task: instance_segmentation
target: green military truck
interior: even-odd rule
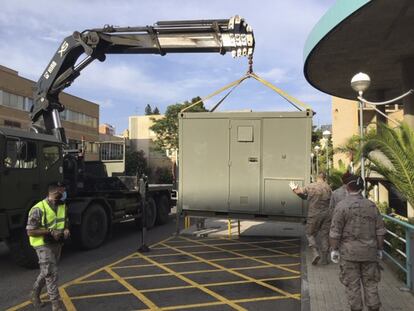
[[[119,222],[135,219],[139,224],[142,211],[137,177],[107,177],[102,162],[96,161],[89,163],[82,160],[80,155],[64,152],[62,143],[52,135],[41,134],[6,128],[0,128],[0,239],[6,242],[10,249],[12,257],[17,264],[28,267],[35,267],[37,263],[36,254],[29,244],[25,228],[28,212],[35,203],[46,196],[48,184],[53,181],[64,181],[68,190],[68,211],[73,240],[83,249],[90,249],[99,247],[110,233],[112,225]],[[167,222],[171,207],[171,195],[172,185],[155,185],[149,184],[147,192],[146,226],[150,228],[157,224],[163,224]]]
[[[113,223],[131,219],[140,219],[142,212],[146,210],[146,223],[149,228],[156,223],[166,223],[171,206],[171,195],[172,185],[146,185],[146,190],[138,188],[137,177],[107,177],[102,162],[87,163],[78,152],[65,151],[67,139],[59,115],[66,108],[59,102],[59,94],[74,81],[87,66],[95,60],[104,61],[107,54],[155,54],[204,52],[224,54],[229,51],[233,56],[252,56],[254,47],[254,38],[252,28],[238,15],[228,19],[159,22],[152,26],[136,27],[115,27],[107,25],[103,28],[76,32],[65,38],[42,74],[35,87],[30,115],[32,123],[31,132],[27,132],[5,128],[0,129],[0,240],[6,240],[16,263],[26,266],[36,266],[36,258],[34,252],[29,246],[25,229],[28,211],[34,203],[42,199],[46,194],[47,184],[56,181],[63,181],[67,184],[69,216],[73,238],[85,249],[95,248],[102,244],[110,231]],[[142,208],[140,193],[145,194],[146,199],[145,204],[146,208]],[[87,55],[84,59],[78,62],[80,55]]]

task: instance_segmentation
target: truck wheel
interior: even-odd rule
[[[154,227],[156,222],[157,216],[157,207],[155,201],[152,197],[151,197],[147,199],[146,204],[146,225],[147,229],[150,229]],[[135,221],[136,224],[139,229],[142,229],[142,218],[140,217],[141,218],[136,218]]]
[[[23,228],[22,230],[18,230],[13,232],[11,236],[7,241],[7,244],[9,248],[12,259],[17,265],[28,268],[33,269],[38,267],[38,259],[35,250],[30,246],[28,237],[26,232]]]
[[[80,234],[79,238],[82,249],[91,249],[99,247],[105,240],[108,230],[108,218],[106,213],[104,209],[101,205],[97,204],[93,204],[87,208],[82,218],[82,222],[80,228]]]
[[[151,197],[149,197],[147,201],[146,208],[146,215],[147,220],[146,225],[147,225],[147,229],[150,229],[154,227],[156,222],[157,216],[157,208],[155,200]]]
[[[169,219],[170,207],[170,205],[168,197],[166,195],[162,195],[157,201],[157,218],[156,222],[159,226],[160,225],[167,223]]]

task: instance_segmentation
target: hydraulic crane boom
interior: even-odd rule
[[[243,19],[236,15],[229,19],[209,20],[173,21],[157,22],[154,26],[136,27],[120,27],[106,26],[101,29],[92,29],[74,33],[66,38],[60,46],[36,85],[34,93],[34,102],[30,113],[33,124],[43,116],[45,131],[49,134],[53,134],[62,142],[66,143],[65,131],[61,124],[59,112],[63,111],[64,107],[59,101],[59,93],[67,87],[79,76],[81,71],[94,60],[104,61],[107,54],[157,54],[164,55],[168,53],[217,53],[224,54],[230,51],[233,57],[253,55],[254,46],[254,37],[252,29]],[[83,54],[87,54],[85,58],[77,64],[78,59]]]

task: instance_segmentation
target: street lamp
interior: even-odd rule
[[[331,132],[329,130],[325,130],[322,134],[323,138],[324,137],[326,144],[326,175],[329,176],[329,139],[331,135]]]
[[[400,123],[390,118],[384,113],[375,107],[377,106],[390,104],[401,100],[407,96],[414,93],[413,89],[408,90],[407,92],[393,99],[381,102],[371,102],[363,98],[363,93],[370,87],[370,77],[366,74],[360,72],[353,77],[351,81],[351,86],[358,94],[357,98],[359,103],[360,115],[360,131],[361,141],[360,145],[361,151],[361,176],[365,187],[365,160],[362,152],[363,126],[363,103],[369,105],[373,107],[375,111],[383,116],[387,119],[399,125]],[[365,197],[365,189],[363,194]]]
[[[360,138],[361,160],[361,179],[362,177],[364,187],[363,194],[365,197],[365,161],[364,156],[362,151],[363,143],[364,132],[363,127],[363,101],[359,99],[362,98],[363,94],[369,87],[371,82],[370,77],[366,74],[361,72],[353,76],[351,80],[351,87],[358,93],[359,113],[359,122]]]
[[[319,147],[318,145],[314,147],[315,152],[316,156],[316,175],[320,174],[319,173],[319,166],[318,157],[320,149],[320,145]]]

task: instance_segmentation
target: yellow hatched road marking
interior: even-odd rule
[[[219,302],[215,302],[211,303],[204,303],[189,305],[183,305],[167,307],[162,308],[161,310],[183,310],[185,309],[206,307],[213,306],[222,305],[225,303]],[[272,297],[267,297],[251,298],[241,299],[231,300],[232,302],[237,303],[244,303],[255,302],[260,301],[275,300],[289,299],[289,297],[283,296],[270,296]],[[293,294],[292,296],[296,299],[300,299],[300,294]]]
[[[256,280],[255,279],[248,276],[242,274],[236,271],[225,268],[225,267],[213,262],[211,262],[208,264],[215,266],[215,267],[239,276],[239,277],[250,280],[258,284],[268,288],[274,291],[282,294],[288,297],[290,297],[296,299],[293,295],[276,287],[270,285],[266,283]],[[190,256],[201,261],[208,262],[202,258],[199,257],[191,254],[187,254]],[[200,242],[198,242],[199,244],[204,245],[204,243]],[[175,250],[182,251],[177,249],[176,249],[172,248]],[[188,238],[182,237],[186,240]],[[164,245],[166,244],[162,243],[160,244]],[[185,253],[184,251],[181,252]]]
[[[130,258],[135,258],[133,257],[137,254],[133,253],[120,259],[112,263],[111,263],[84,275],[74,279],[62,285],[61,287],[65,288],[74,284],[76,284],[96,274],[105,270],[105,268],[118,264],[123,261]],[[31,300],[27,300],[27,301],[21,303],[6,310],[9,311],[15,311],[25,307],[31,304]],[[155,244],[154,246],[160,245],[162,243],[171,239],[173,237],[169,237],[169,238],[163,240]],[[47,296],[44,293],[41,297],[43,298]]]
[[[172,254],[164,254],[144,256],[138,253],[134,253],[121,259],[73,280],[60,287],[60,292],[64,303],[67,309],[71,311],[76,310],[71,300],[76,300],[89,298],[132,294],[136,296],[147,305],[149,309],[142,310],[177,310],[207,306],[224,305],[230,305],[238,310],[246,310],[236,303],[239,303],[290,298],[300,300],[300,294],[290,294],[280,289],[263,282],[274,280],[279,280],[300,278],[300,275],[262,279],[258,280],[239,273],[236,271],[270,267],[274,267],[294,273],[301,274],[297,271],[286,268],[299,265],[301,263],[294,263],[277,265],[260,260],[258,258],[280,257],[285,256],[294,257],[298,257],[300,254],[289,254],[282,251],[259,246],[249,243],[255,243],[259,244],[263,243],[276,242],[282,243],[288,246],[281,248],[291,248],[299,246],[287,242],[292,241],[296,241],[299,239],[281,240],[271,240],[243,242],[237,239],[219,238],[192,240],[184,237],[170,242],[169,244],[179,244],[192,243],[195,245],[168,245],[166,242],[172,239],[171,237],[154,245],[153,249],[168,249],[177,252]],[[158,307],[142,293],[182,289],[184,288],[197,288],[220,300],[215,302],[178,306]],[[247,299],[229,300],[205,287],[212,286],[216,286],[249,283],[251,282],[259,284],[286,296],[264,297]],[[128,291],[89,295],[70,297],[67,295],[66,288],[75,284],[82,284],[114,281],[118,281],[128,289]],[[142,279],[162,276],[176,276],[191,285],[165,288],[159,288],[143,290],[140,291],[125,281],[131,279]],[[245,279],[238,281],[199,284],[183,276],[199,273],[208,273],[226,271]],[[170,273],[163,273],[157,274],[122,277],[117,274],[113,269],[136,268],[156,266]],[[209,264],[219,269],[177,272],[165,266],[194,263],[199,263],[197,262]],[[233,268],[226,268],[214,262],[237,260],[240,259],[248,259],[265,264],[261,266]],[[156,257],[178,256],[182,254],[189,256],[197,260],[183,262],[159,263],[150,259]],[[198,254],[219,253],[220,252],[232,253],[237,256],[236,258],[222,258],[207,260],[195,255]],[[274,255],[259,256],[251,257],[237,252],[243,251],[256,250],[259,249],[267,250],[276,254]],[[141,258],[152,264],[135,265],[114,267],[114,266],[132,258]],[[86,279],[102,271],[109,273],[113,278],[90,280]],[[179,248],[189,249],[201,246],[212,249],[213,250],[189,253]],[[17,310],[30,304],[30,300],[13,307],[7,310]],[[234,250],[228,250],[218,246],[237,245],[241,243],[241,247]],[[204,241],[217,241],[217,243],[209,244],[201,242]],[[224,240],[232,243],[219,243]],[[250,248],[242,248],[244,244]]]
[[[126,295],[134,295],[129,291],[123,291],[121,292],[116,292],[97,294],[84,295],[76,296],[71,296],[70,299],[75,300],[87,299],[92,298],[96,298],[113,296]]]
[[[243,258],[253,260],[269,266],[273,267],[293,273],[298,274],[300,274],[300,272],[295,270],[290,269],[282,266],[271,263],[258,259],[259,257],[263,258],[263,256],[259,256],[253,257],[247,255],[241,254],[237,252],[229,250],[226,250],[219,247],[213,247],[224,252],[230,253]],[[201,242],[198,242],[198,243],[203,245],[205,243]],[[182,237],[185,239],[188,239],[184,237]]]
[[[251,250],[257,250],[257,249],[270,251],[270,252],[286,256],[291,257],[300,257],[296,254],[291,254],[281,251],[276,248],[277,249],[272,249],[264,247],[257,245],[252,244],[246,241],[239,241],[233,244],[241,244],[248,245],[254,248],[254,249]],[[229,240],[229,239],[222,238],[224,239],[222,240]],[[279,242],[275,240],[271,242]],[[259,245],[259,242],[258,242],[254,242],[254,243],[258,243]],[[299,249],[299,245],[294,247],[298,247]],[[216,245],[219,246],[224,246],[222,245]],[[265,242],[260,242],[264,244]],[[230,240],[230,241],[234,242],[232,240]],[[229,245],[227,244],[226,244],[224,245]],[[282,248],[287,248],[285,247],[284,247]],[[222,249],[221,247],[220,249]]]
[[[175,276],[188,283],[199,289],[220,301],[224,302],[232,307],[237,310],[247,310],[241,307],[236,304],[229,301],[229,300],[205,287],[178,273],[163,265],[156,262],[150,258],[148,258],[141,254],[139,254],[141,257],[150,262],[158,266],[168,272],[169,272]]]
[[[109,267],[106,267],[105,270],[107,272],[115,279],[121,284],[125,287],[134,295],[150,308],[155,310],[159,310],[158,306],[157,306],[150,300],[138,290],[133,286],[123,279]]]
[[[133,294],[128,291],[123,291],[121,292],[114,292],[98,294],[94,294],[77,296],[70,296],[69,298],[73,300],[85,299],[89,298],[104,297],[118,295]],[[183,286],[170,287],[158,288],[153,288],[144,290],[140,290],[141,293],[155,292],[162,291],[168,291],[180,289],[191,288],[196,288],[195,286],[189,285]],[[199,283],[200,285],[205,286],[216,286],[231,285],[238,284],[253,283],[248,280],[241,280],[239,281],[228,281],[213,283]],[[279,280],[296,279],[300,276],[290,276],[288,277],[283,277],[267,278],[261,279],[259,280],[265,282],[268,281]],[[113,278],[109,280],[114,280]],[[217,270],[220,271],[222,270]],[[78,283],[81,284],[83,283]]]
[[[63,285],[59,290],[63,304],[65,305],[67,311],[76,311],[76,309],[71,300],[66,292],[65,288]]]
[[[188,275],[202,273],[204,273],[219,272],[223,270],[219,269],[212,269],[210,270],[196,270],[192,271],[178,272],[176,273],[180,273],[182,275]]]
[[[184,305],[165,307],[160,310],[180,310],[192,308],[205,307],[221,305],[225,305],[226,303],[219,301],[215,302],[203,303],[196,304]]]

